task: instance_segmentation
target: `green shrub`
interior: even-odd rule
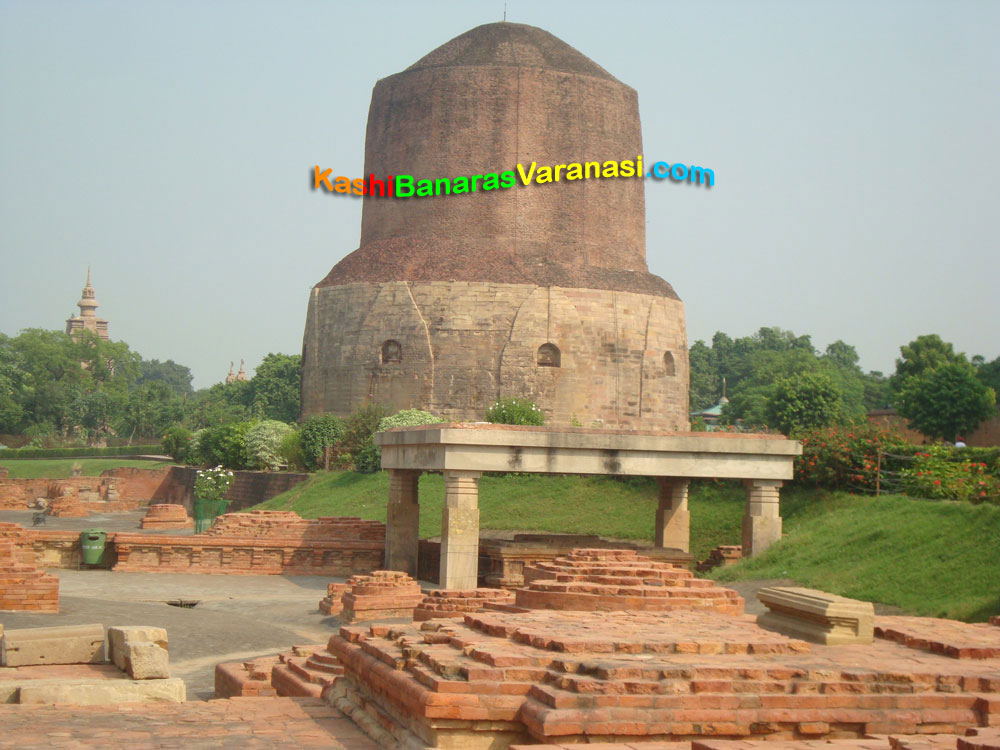
[[[253,424],[245,433],[245,451],[248,468],[275,471],[280,469],[282,461],[280,451],[283,438],[294,429],[287,424],[276,420],[263,420]]]
[[[377,425],[376,433],[397,427],[405,427],[440,423],[445,421],[433,414],[419,409],[407,409],[381,419]],[[372,438],[370,446],[365,446],[354,459],[355,470],[364,473],[372,473],[381,469],[381,451]],[[363,468],[358,468],[359,464]]]
[[[386,406],[379,404],[368,404],[357,409],[345,422],[345,426],[343,443],[354,464],[355,471],[362,473],[372,473],[380,469],[380,457],[373,443],[373,437],[382,419],[388,416],[388,410]]]
[[[197,432],[192,438],[193,447],[189,448],[191,462],[200,465],[218,465],[231,469],[246,469],[249,461],[246,449],[246,434],[256,422],[235,422],[204,429]]]
[[[529,425],[542,426],[545,421],[545,415],[531,400],[511,397],[502,397],[486,411],[485,420],[490,423],[514,425]]]
[[[304,465],[307,470],[314,471],[322,467],[323,463],[324,450],[329,446],[333,446],[344,441],[345,425],[343,420],[333,414],[325,414],[307,418],[303,423],[299,435]]]
[[[204,437],[208,429],[202,428],[192,432],[187,448],[185,463],[192,465],[203,465],[209,463],[202,460],[202,456]]]
[[[944,446],[932,446],[925,451],[916,454],[912,466],[901,471],[904,489],[908,495],[933,499],[1000,503],[1000,480],[990,474],[986,463],[973,461],[967,458],[957,459],[955,449]]]
[[[282,437],[279,449],[279,454],[287,465],[290,471],[304,471],[306,468],[304,454],[301,441],[301,431],[291,430]]]
[[[384,418],[379,423],[376,431],[381,432],[392,428],[442,423],[444,420],[429,412],[417,409],[406,409]]]
[[[7,459],[32,458],[54,458],[120,456],[153,455],[159,454],[163,449],[161,445],[144,445],[142,446],[127,446],[100,448],[90,447],[64,448],[31,448],[9,449],[0,451],[0,458]]]
[[[188,449],[191,439],[192,433],[185,428],[179,425],[174,425],[166,430],[162,439],[162,444],[163,450],[175,460],[180,463],[184,463],[187,458]]]

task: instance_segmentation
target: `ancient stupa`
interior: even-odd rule
[[[647,272],[643,179],[610,178],[515,186],[506,190],[417,198],[364,197],[360,247],[339,262],[311,292],[303,345],[302,412],[346,414],[370,400],[401,408],[423,408],[451,420],[478,420],[499,396],[531,397],[547,414],[549,424],[655,429],[686,429],[688,422],[688,361],[683,305],[668,282]],[[412,175],[419,179],[464,176],[575,162],[635,159],[643,152],[637,94],[590,59],[544,30],[512,22],[479,26],[442,45],[400,73],[379,80],[373,90],[366,135],[365,176]]]

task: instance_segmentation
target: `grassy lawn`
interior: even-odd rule
[[[979,621],[1000,612],[1000,507],[913,499],[901,496],[864,497],[818,491],[787,490],[781,494],[785,537],[762,556],[716,572],[715,579],[722,581],[791,577],[803,584],[853,598],[893,604],[915,614]]]
[[[483,529],[595,534],[606,537],[653,542],[657,487],[652,480],[618,480],[596,477],[526,475],[486,476],[480,480],[480,524]],[[388,496],[388,472],[366,475],[349,472],[320,472],[310,480],[260,505],[256,509],[291,509],[308,518],[329,515],[342,515],[384,521]],[[691,494],[692,554],[702,560],[715,545],[739,542],[744,492],[737,486],[697,486]],[[441,535],[441,513],[444,497],[444,484],[442,475],[423,474],[420,479],[420,534],[423,539]]]
[[[791,578],[809,586],[847,596],[896,605],[914,614],[980,621],[1000,612],[1000,507],[918,500],[900,496],[865,497],[788,487],[781,493],[785,538],[762,556],[716,572],[717,580]],[[657,490],[653,481],[533,475],[513,475],[482,478],[480,486],[481,528],[596,534],[608,537],[652,542]],[[388,492],[388,474],[361,475],[348,472],[323,473],[255,508],[295,510],[303,516],[342,515],[384,521]],[[739,544],[744,495],[738,483],[694,482],[690,495],[692,554],[700,561],[718,544]],[[439,536],[444,489],[441,475],[425,474],[420,479],[421,504],[420,533],[423,538]]]
[[[172,465],[171,461],[160,461],[92,458],[67,458],[65,459],[40,459],[30,460],[26,459],[0,460],[0,467],[8,469],[8,478],[49,478],[54,479],[69,478],[72,473],[72,466],[79,462],[83,467],[82,476],[98,476],[107,469],[127,467],[154,469]]]

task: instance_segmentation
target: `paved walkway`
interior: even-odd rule
[[[289,649],[293,644],[324,643],[341,626],[339,619],[319,613],[318,602],[325,596],[327,583],[334,579],[324,576],[229,576],[223,575],[124,573],[101,570],[52,570],[60,579],[60,613],[53,613],[0,612],[0,621],[7,629],[95,623],[106,625],[146,625],[167,628],[172,676],[184,679],[188,689],[188,700],[205,700],[214,696],[214,665],[219,662],[240,661]],[[192,609],[170,606],[166,601],[198,602]]]
[[[39,750],[43,748],[127,748],[131,750],[174,749],[181,750],[230,749],[235,750],[266,750],[282,748],[326,748],[330,750],[378,750],[377,746],[340,712],[316,699],[294,698],[237,698],[226,700],[177,704],[134,704],[102,707],[0,705],[0,749]]]

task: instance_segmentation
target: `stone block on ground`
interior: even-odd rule
[[[378,570],[366,575],[352,576],[347,583],[350,590],[343,595],[343,610],[340,616],[343,621],[348,623],[381,619],[404,618],[412,618],[414,609],[422,602],[424,595],[418,583],[405,573],[397,571]]]
[[[873,641],[874,608],[872,603],[851,599],[822,591],[798,587],[770,587],[759,590],[758,599],[770,610],[758,616],[757,623],[760,627],[813,642],[828,645],[855,644],[869,644]]]
[[[526,585],[515,592],[516,605],[523,608],[586,611],[667,611],[679,609],[711,610],[723,614],[742,614],[744,601],[735,591],[721,587],[710,580],[696,578],[690,570],[642,556],[633,550],[601,549],[575,549],[568,555],[526,566],[523,574]]]
[[[104,626],[98,624],[22,629],[9,629],[4,631],[0,643],[0,666],[11,667],[50,664],[93,664],[106,662]]]
[[[186,687],[184,681],[178,678],[160,680],[140,681],[122,679],[72,683],[50,680],[38,681],[39,684],[23,684],[20,689],[20,704],[60,704],[86,706],[111,705],[126,703],[168,702],[183,703],[186,698]]]
[[[134,679],[161,679],[169,677],[169,664],[167,634],[165,628],[142,626],[128,626],[126,627],[108,627],[109,658],[118,668],[127,673]]]

